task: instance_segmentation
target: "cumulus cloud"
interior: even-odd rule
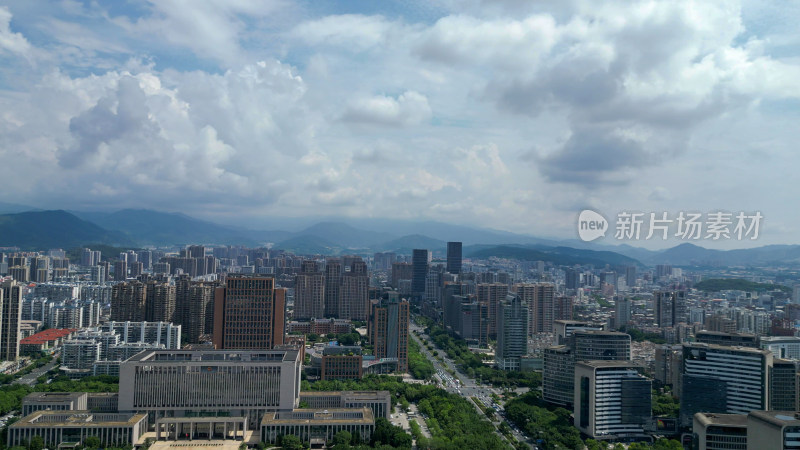
[[[394,126],[415,125],[427,120],[431,117],[432,112],[426,96],[414,91],[407,91],[395,98],[388,96],[375,96],[358,99],[350,103],[340,119],[346,122]]]
[[[11,31],[10,23],[12,18],[12,14],[7,7],[0,7],[0,51],[10,52],[14,54],[25,55],[30,51],[31,47],[26,38],[20,33]]]

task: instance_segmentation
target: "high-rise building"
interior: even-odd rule
[[[182,326],[184,339],[187,343],[199,343],[202,336],[211,333],[213,325],[214,290],[212,285],[204,283],[193,283],[188,275],[182,275],[175,281],[176,295],[176,306],[174,318],[174,322]]]
[[[350,270],[342,275],[342,283],[340,287],[339,305],[338,318],[343,319],[363,321],[368,320],[369,314],[369,276],[365,262],[359,259],[353,261],[350,266]]]
[[[132,281],[130,282],[123,282],[116,284],[112,287],[111,302],[111,309],[110,318],[114,321],[144,321],[145,315],[147,288],[145,284],[139,281]]]
[[[773,356],[769,351],[742,347],[730,347],[695,343],[683,345],[683,368],[680,395],[680,423],[685,426],[689,426],[695,413],[700,412],[746,414],[751,411],[769,409],[769,377],[773,364]]]
[[[543,397],[545,401],[556,404],[570,406],[574,399],[575,365],[577,361],[629,361],[631,354],[631,337],[624,333],[589,330],[581,326],[577,326],[560,331],[568,336],[559,339],[567,345],[559,345],[547,348],[544,355],[543,380]],[[575,322],[559,321],[558,325],[566,326],[571,323],[577,325],[589,325],[584,322]]]
[[[498,369],[520,371],[520,358],[527,355],[527,350],[529,319],[528,306],[518,293],[512,293],[499,305],[497,317],[497,342],[496,359]]]
[[[283,343],[285,323],[285,289],[276,288],[274,277],[237,275],[227,278],[224,286],[216,289],[214,304],[214,320],[213,341],[216,349],[242,349],[267,350]]]
[[[413,274],[413,265],[409,263],[403,262],[396,262],[392,264],[391,281],[391,286],[396,289],[399,289],[401,280],[412,280]]]
[[[769,374],[769,380],[770,390],[769,394],[770,404],[769,409],[781,411],[797,411],[799,406],[798,403],[798,362],[774,358],[772,369]]]
[[[615,307],[614,326],[617,328],[627,325],[631,318],[631,299],[627,297],[623,296],[615,296]]]
[[[478,303],[485,304],[487,311],[487,336],[491,339],[496,339],[497,311],[499,303],[507,297],[509,289],[507,284],[497,283],[482,283],[477,285],[477,299]]]
[[[580,285],[580,274],[577,270],[573,269],[566,269],[565,274],[565,289],[577,289]]]
[[[145,320],[151,322],[174,322],[176,303],[176,286],[165,283],[152,281],[147,283],[146,291],[145,310]]]
[[[626,284],[629,289],[632,287],[636,286],[636,282],[637,274],[636,266],[627,266],[625,272],[625,278]]]
[[[565,311],[556,312],[555,295],[555,286],[550,283],[521,284],[514,285],[515,292],[519,294],[524,302],[527,303],[529,312],[529,331],[530,335],[541,333],[552,333],[554,320],[571,318],[571,307],[570,310],[570,317],[560,317]],[[565,306],[561,303],[559,306]]]
[[[446,272],[453,274],[460,274],[462,269],[462,242],[447,242],[447,261]]]
[[[576,364],[574,383],[574,408],[575,426],[583,433],[593,438],[611,438],[635,435],[644,435],[644,427],[652,418],[651,399],[652,382],[640,374],[637,367],[628,361],[581,361]]]
[[[372,304],[369,327],[370,340],[374,347],[375,358],[398,358],[398,372],[408,372],[409,311],[409,303],[405,300],[401,300],[397,292],[389,292],[388,297],[379,300]]]
[[[128,265],[127,261],[121,259],[121,260],[114,262],[114,281],[126,281],[128,274]]]
[[[327,259],[325,267],[324,304],[325,317],[338,317],[340,296],[342,280],[342,264],[340,259]]]
[[[81,253],[81,265],[89,267],[99,264],[101,257],[101,251],[93,251],[88,248],[84,248]]]
[[[655,275],[657,279],[666,278],[667,278],[671,277],[672,273],[672,266],[667,264],[658,264],[660,265],[656,265],[656,271]]]
[[[0,314],[0,360],[14,361],[19,357],[20,328],[20,324],[22,305],[22,294],[23,284],[17,282],[12,280],[6,280],[0,286],[0,306],[2,310]]]
[[[656,291],[654,294],[654,309],[655,321],[661,328],[672,327],[679,323],[687,321],[686,291]]]
[[[414,249],[412,253],[412,291],[414,295],[423,295],[425,291],[425,282],[428,271],[428,266],[431,260],[431,252],[426,249]]]
[[[301,271],[295,276],[294,291],[294,311],[293,318],[296,320],[305,320],[313,318],[323,318],[325,313],[324,297],[325,279],[323,274],[319,269],[317,262],[312,260],[304,260],[301,264]]]

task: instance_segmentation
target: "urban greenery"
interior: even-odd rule
[[[412,337],[408,343],[408,357],[409,371],[415,379],[426,380],[431,378],[435,371],[433,364],[420,353],[420,346]]]
[[[531,391],[508,402],[505,407],[507,419],[514,423],[529,436],[537,441],[539,448],[547,449],[566,448],[579,450],[584,448],[584,443],[581,439],[579,431],[571,424],[569,410],[559,407],[554,407],[545,403],[542,399],[540,391]]]
[[[729,279],[709,279],[701,281],[694,285],[696,289],[707,292],[716,292],[726,290],[754,291],[759,292],[774,290],[781,290],[788,293],[793,289],[787,286],[765,283],[759,283],[737,278],[731,278]]]

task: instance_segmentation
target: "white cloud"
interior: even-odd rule
[[[25,55],[30,51],[31,47],[26,38],[20,33],[11,31],[10,24],[12,18],[12,14],[7,7],[0,7],[0,51],[5,51],[16,54]]]
[[[342,116],[343,121],[355,123],[364,123],[395,126],[412,125],[421,123],[429,119],[432,113],[426,97],[418,92],[407,91],[395,98],[387,96],[374,96],[355,100],[349,105]]]

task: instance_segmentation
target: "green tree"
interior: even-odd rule
[[[303,450],[304,448],[303,442],[297,436],[291,435],[284,435],[281,444],[283,449],[290,450]]]
[[[335,434],[332,440],[332,447],[336,450],[346,450],[351,448],[350,444],[352,440],[352,436],[350,432],[343,430]]]
[[[42,450],[44,447],[44,443],[42,437],[37,435],[38,436],[33,436],[30,442],[29,446],[29,450]]]
[[[84,439],[83,443],[86,448],[92,449],[96,449],[101,447],[101,442],[99,438],[95,436],[89,436]]]

